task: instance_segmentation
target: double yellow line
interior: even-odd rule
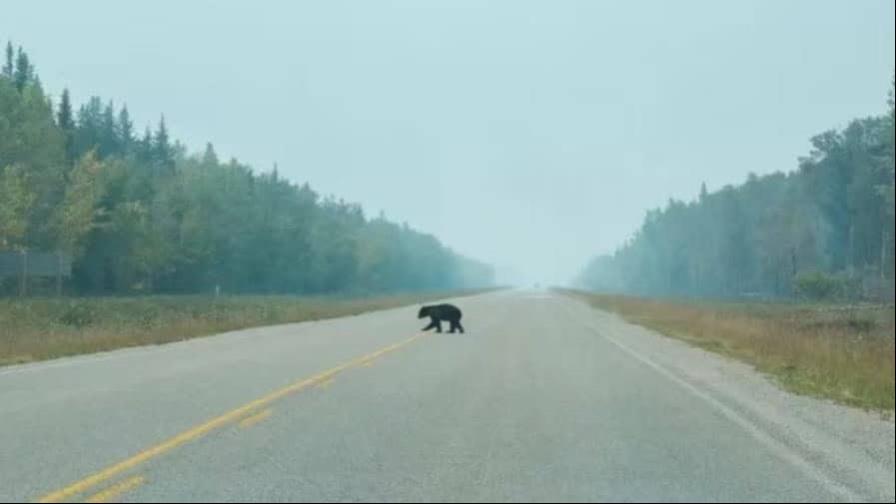
[[[255,412],[288,395],[295,393],[311,386],[331,379],[336,375],[348,369],[363,365],[385,354],[392,352],[421,338],[426,334],[418,334],[408,339],[373,352],[282,388],[221,415],[136,454],[129,458],[99,471],[83,479],[41,497],[38,502],[45,503],[61,502],[86,491],[120,474],[174,449]]]

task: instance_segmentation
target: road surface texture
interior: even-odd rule
[[[0,369],[0,498],[4,501],[599,501],[892,501],[894,497],[894,423],[870,414],[784,393],[747,367],[663,337],[567,297],[545,291],[504,291],[452,300],[464,310],[465,334],[420,334],[414,306],[331,320],[246,330],[177,343]]]

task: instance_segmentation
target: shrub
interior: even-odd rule
[[[845,294],[847,290],[847,282],[843,279],[834,276],[819,272],[812,272],[810,273],[801,273],[796,276],[793,281],[795,294],[801,298],[811,300],[830,300],[841,296]]]

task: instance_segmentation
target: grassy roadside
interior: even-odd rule
[[[617,313],[626,320],[705,349],[741,360],[774,377],[784,388],[797,393],[831,399],[842,404],[880,411],[892,411],[894,406],[894,310],[892,306],[855,306],[677,301],[594,294],[577,291],[562,291],[566,294],[581,298],[598,308]]]
[[[476,294],[487,290],[476,290],[394,295],[355,298],[274,296],[239,296],[218,298],[202,296],[159,296],[136,298],[0,299],[0,366],[150,344],[160,344],[244,328],[347,316],[438,299]]]

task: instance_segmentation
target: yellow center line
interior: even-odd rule
[[[427,334],[418,334],[412,337],[312,376],[282,388],[194,427],[158,444],[144,450],[122,461],[110,466],[65,487],[47,494],[40,498],[38,502],[44,503],[59,502],[81,493],[120,474],[176,448],[235,421],[284,397],[331,378],[339,373],[362,364],[367,360],[379,357],[416,341]]]
[[[325,389],[331,385],[335,379],[331,378],[317,384],[316,387],[318,388]]]
[[[269,408],[244,419],[239,422],[239,426],[242,428],[248,428],[266,419],[271,416],[272,410]]]
[[[136,476],[118,483],[90,497],[85,501],[88,503],[104,503],[117,498],[123,494],[132,490],[144,484],[146,480],[143,476]]]

